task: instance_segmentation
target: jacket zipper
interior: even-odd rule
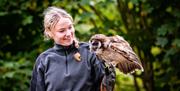
[[[68,53],[69,52],[65,51],[66,61],[65,59],[66,70],[66,74],[68,74],[68,58],[67,60]]]

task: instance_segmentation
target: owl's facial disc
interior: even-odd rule
[[[92,50],[95,51],[101,47],[101,42],[99,41],[94,40],[91,42]]]

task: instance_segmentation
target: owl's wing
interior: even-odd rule
[[[119,54],[124,57],[124,59],[120,59],[116,60],[119,61],[115,63],[117,63],[116,65],[120,71],[121,71],[126,74],[129,73],[133,72],[137,69],[142,70],[143,72],[143,68],[140,61],[138,57],[134,52],[127,41],[125,40],[123,40],[125,39],[119,36],[114,36],[112,37],[111,36],[112,44],[111,42],[110,47],[111,49]],[[114,40],[113,38],[114,37]]]

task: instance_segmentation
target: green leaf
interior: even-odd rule
[[[165,47],[168,42],[168,39],[164,37],[158,37],[156,43],[156,44],[162,46],[160,47]]]
[[[172,7],[170,6],[166,8],[166,12],[172,12]]]
[[[23,25],[31,24],[33,20],[33,16],[25,16],[23,21],[22,22]]]
[[[3,16],[8,15],[8,12],[0,12],[0,16]]]
[[[174,15],[176,17],[180,18],[180,10],[176,9],[172,11],[172,15]]]
[[[134,6],[132,2],[128,2],[128,7],[131,11],[134,7]]]
[[[165,55],[165,58],[167,58],[171,55],[173,55],[178,51],[174,48],[172,48],[168,50],[167,51]]]
[[[151,48],[151,53],[155,56],[156,56],[161,53],[161,49],[159,47],[155,46],[154,46],[152,47]]]
[[[75,29],[78,31],[83,34],[84,33],[88,33],[89,31],[92,27],[92,25],[86,24],[79,24],[75,26]]]
[[[5,68],[14,68],[14,64],[15,66],[14,62],[5,62],[4,65]]]
[[[178,39],[175,39],[173,40],[172,45],[177,47],[180,48],[180,39],[176,38]]]
[[[148,13],[151,13],[154,9],[150,4],[146,4],[145,6],[144,4],[144,11]]]
[[[89,5],[90,1],[88,0],[81,0],[80,4],[81,3],[83,5]]]
[[[168,30],[167,25],[162,25],[161,27],[157,29],[157,33],[160,37],[160,35],[165,36],[167,34]]]
[[[177,29],[178,27],[178,23],[177,25],[171,22],[168,23],[161,25],[162,26],[157,29],[157,34],[160,36],[165,36],[167,34],[171,34],[172,32],[173,31]]]
[[[13,70],[12,72],[8,72],[3,75],[2,77],[5,78],[13,78],[15,73]]]
[[[138,5],[139,5],[139,4],[138,0],[130,0],[133,4]]]

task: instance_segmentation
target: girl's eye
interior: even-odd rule
[[[62,29],[58,32],[62,33],[66,30],[64,29]]]
[[[71,27],[73,26],[69,26],[69,29],[73,28]]]

